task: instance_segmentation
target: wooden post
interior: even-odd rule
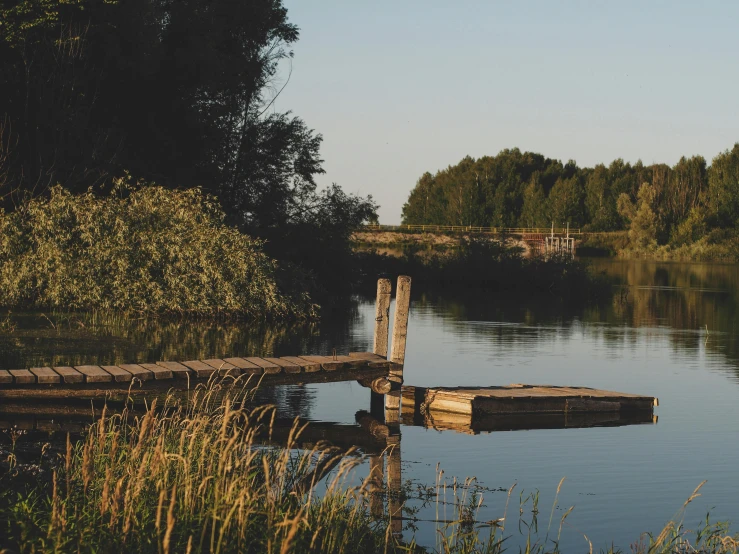
[[[405,355],[410,302],[411,278],[407,276],[399,276],[397,282],[392,344],[390,359],[393,363],[389,376],[390,380],[402,384],[403,378],[403,367]],[[395,390],[388,393],[385,397],[385,410],[400,410],[400,390]],[[385,413],[386,420],[397,420],[398,415]]]
[[[387,358],[388,350],[389,316],[391,297],[391,280],[383,278],[378,280],[377,287],[376,312],[374,340],[373,352],[378,355]]]
[[[393,329],[393,333],[392,348],[390,360],[397,364],[403,364],[405,356],[407,331],[409,315],[410,300],[411,278],[408,276],[399,276],[397,283],[395,313]]]

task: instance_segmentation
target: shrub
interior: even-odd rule
[[[179,191],[131,183],[129,178],[117,180],[110,195],[101,197],[89,191],[80,195],[72,195],[60,186],[53,187],[49,198],[37,198],[11,213],[0,213],[0,304],[10,306],[45,307],[72,309],[110,309],[193,314],[211,316],[219,314],[277,319],[312,316],[314,309],[306,294],[288,295],[278,287],[276,278],[277,264],[262,252],[262,243],[225,225],[223,214],[212,200],[196,189]]]

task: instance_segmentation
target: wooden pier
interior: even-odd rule
[[[392,283],[387,279],[378,280],[373,352],[354,352],[332,356],[304,354],[278,357],[229,357],[199,360],[161,361],[154,363],[120,363],[116,365],[95,365],[61,366],[0,370],[0,400],[44,398],[107,398],[191,389],[214,378],[221,378],[240,385],[257,386],[353,381],[371,389],[371,410],[374,416],[393,424],[398,423],[401,413],[451,413],[469,416],[471,421],[483,416],[521,414],[634,413],[652,414],[657,398],[581,387],[516,385],[484,387],[402,387],[410,304],[411,278],[402,275],[397,280],[394,322],[390,337],[390,312]]]
[[[356,380],[376,391],[388,391],[392,388],[387,377],[395,364],[370,352],[353,352],[346,355],[323,356],[312,355],[277,357],[229,357],[221,359],[192,360],[134,364],[63,366],[0,370],[0,399],[41,398],[77,398],[112,397],[118,395],[137,395],[170,390],[187,390],[216,377],[230,379],[237,383],[260,385],[300,384]]]

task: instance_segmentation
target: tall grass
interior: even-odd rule
[[[312,316],[315,308],[304,293],[289,294],[291,287],[278,286],[278,265],[261,251],[264,244],[226,225],[223,214],[216,204],[197,189],[178,191],[155,186],[131,183],[129,179],[120,179],[107,197],[93,194],[72,195],[60,186],[53,187],[49,198],[37,198],[9,213],[0,212],[0,304],[9,307],[122,310],[180,313],[208,316],[224,314],[255,318],[281,319]]]
[[[47,482],[26,484],[11,471],[0,476],[0,553],[133,552],[149,554],[259,552],[276,553],[329,552],[333,553],[428,552],[411,538],[405,543],[385,515],[371,515],[370,504],[374,494],[410,504],[410,490],[378,491],[376,477],[357,484],[353,471],[361,459],[354,451],[342,452],[324,443],[307,450],[298,449],[301,426],[294,425],[284,446],[268,446],[276,412],[269,405],[249,410],[240,407],[247,390],[227,392],[212,382],[209,387],[197,387],[186,404],[170,397],[136,416],[126,410],[97,420],[78,444],[67,438],[66,446]],[[481,522],[482,492],[473,479],[448,482],[439,470],[436,484],[418,495],[436,506],[434,551],[446,554],[499,553],[515,550],[529,554],[565,553],[560,544],[571,508],[554,518],[561,481],[545,529],[538,530],[539,494],[520,495],[518,508],[512,500],[513,487],[509,489],[504,514],[494,521]],[[638,554],[693,553],[736,553],[739,543],[724,524],[705,523],[693,532],[684,528],[684,509],[699,493],[699,486],[673,520],[657,535],[646,534],[631,547]],[[406,508],[403,520],[410,536],[415,516]],[[594,551],[591,542],[583,535],[583,551]],[[607,553],[621,552],[613,547]]]
[[[132,419],[126,412],[97,420],[80,444],[67,443],[66,455],[54,472],[47,490],[3,492],[0,513],[4,528],[0,530],[0,545],[21,552],[131,552],[150,553],[199,552],[377,552],[385,549],[386,536],[382,522],[373,522],[367,514],[364,488],[344,486],[346,477],[358,461],[320,445],[309,451],[296,451],[294,441],[300,430],[294,427],[286,448],[263,447],[257,439],[261,433],[268,432],[275,412],[268,407],[247,411],[235,408],[231,396],[219,400],[214,390],[199,389],[193,402],[186,407],[158,409],[154,405],[143,416]],[[332,467],[337,465],[321,498],[314,498],[313,485]]]

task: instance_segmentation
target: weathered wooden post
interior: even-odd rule
[[[388,352],[389,314],[391,299],[391,280],[384,278],[378,279],[377,288],[376,311],[373,352],[378,355],[387,358]]]
[[[403,382],[403,367],[405,356],[410,303],[411,278],[407,276],[399,276],[397,281],[395,311],[391,354],[389,358],[392,363],[389,379],[399,384]],[[388,393],[385,398],[385,410],[400,410],[400,389]],[[393,417],[397,420],[398,414],[389,414]]]
[[[392,285],[390,280],[385,278],[380,278],[377,285],[376,311],[374,337],[373,352],[377,355],[387,358],[388,354],[389,318]],[[372,415],[379,420],[384,420],[384,394],[389,391],[384,389],[390,386],[381,388],[377,387],[372,387],[370,406]]]

